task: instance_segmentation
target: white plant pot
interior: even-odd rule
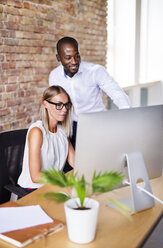
[[[64,204],[66,219],[67,226],[69,239],[74,242],[77,243],[81,244],[90,242],[95,239],[96,228],[97,218],[98,216],[99,202],[95,200],[90,198],[86,198],[84,202],[84,206],[91,209],[85,210],[81,210],[73,209],[79,206],[79,199],[77,198],[67,200]]]

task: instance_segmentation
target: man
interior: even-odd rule
[[[129,108],[130,106],[129,101],[127,96],[124,92],[113,79],[109,75],[104,67],[100,65],[87,62],[81,61],[80,55],[78,47],[78,42],[74,38],[70,37],[64,37],[58,41],[57,46],[57,54],[56,56],[58,61],[62,64],[53,70],[52,70],[49,76],[49,85],[59,85],[63,87],[67,92],[70,96],[73,103],[74,109],[74,117],[73,115],[74,123],[73,130],[74,136],[72,139],[72,143],[75,148],[76,125],[78,118],[78,114],[84,113],[102,111],[106,110],[102,100],[102,90],[112,99],[115,105],[119,108]]]

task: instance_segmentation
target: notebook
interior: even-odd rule
[[[60,220],[51,218],[53,219],[53,222],[51,223],[44,224],[26,228],[8,232],[2,233],[0,235],[0,239],[1,239],[18,247],[23,247],[42,238],[50,235],[61,230],[64,226],[64,225]],[[11,201],[0,205],[0,207],[19,207],[19,205],[15,202]]]

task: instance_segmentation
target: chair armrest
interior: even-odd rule
[[[19,197],[17,198],[22,197],[28,194],[25,190],[18,185],[14,185],[10,184],[9,185],[5,185],[4,188],[8,190],[8,191],[17,195]]]

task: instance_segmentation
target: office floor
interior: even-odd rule
[[[162,248],[163,246],[163,215],[156,227],[152,232],[150,236],[147,240],[141,247],[142,248]]]

